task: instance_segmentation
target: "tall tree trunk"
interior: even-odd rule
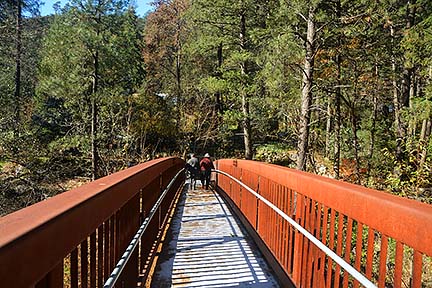
[[[221,69],[223,62],[223,43],[221,42],[218,46],[217,51],[218,66],[217,76],[219,80],[221,76]],[[218,91],[215,95],[215,114],[218,115],[222,114],[223,113],[222,109],[221,100],[221,93]]]
[[[353,136],[354,160],[355,158],[355,169],[354,173],[356,177],[355,183],[360,184],[360,168],[359,149],[359,145],[357,133],[358,127],[357,121],[357,117],[355,113],[355,103],[352,103],[351,112],[351,121]]]
[[[249,103],[248,95],[246,91],[246,87],[241,87],[242,106],[243,120],[243,132],[244,136],[245,156],[246,159],[252,159],[252,150],[251,129]],[[239,38],[241,51],[244,52],[246,51],[246,20],[244,11],[242,11],[240,15],[240,33]],[[242,80],[246,78],[248,74],[246,61],[244,61],[240,65],[241,74],[242,76]],[[243,86],[247,86],[247,81],[243,81]]]
[[[392,53],[391,60],[392,72],[393,96],[394,116],[395,126],[396,132],[395,130],[396,142],[396,159],[400,160],[402,157],[402,142],[405,134],[403,125],[401,119],[401,108],[398,89],[397,80],[396,58],[395,53],[396,48],[395,45],[395,33],[394,28],[392,23],[390,26],[390,30],[392,46]]]
[[[327,109],[326,118],[327,116],[326,123],[326,128],[325,147],[325,156],[329,158],[330,150],[330,141],[331,133],[332,117],[333,119],[332,112],[332,97],[331,93],[328,97],[327,102]]]
[[[402,78],[400,92],[399,94],[397,83],[397,75],[395,55],[395,33],[393,25],[390,25],[390,30],[393,47],[392,56],[392,65],[394,93],[393,100],[395,115],[396,141],[396,157],[397,161],[401,161],[403,157],[404,145],[404,139],[407,133],[404,123],[402,121],[401,113],[402,107],[409,107],[410,100],[413,96],[414,90],[413,76],[414,68],[403,66],[402,71]],[[406,25],[406,31],[410,30],[414,24],[416,8],[415,7],[415,0],[407,0]]]
[[[421,134],[420,139],[420,146],[421,150],[419,164],[419,170],[423,170],[427,155],[427,150],[432,127],[432,121],[429,117],[429,119],[424,119],[423,121]]]
[[[371,133],[370,138],[368,157],[367,164],[367,171],[368,175],[371,170],[373,154],[374,154],[375,141],[376,127],[376,123],[378,111],[378,97],[376,96],[380,89],[379,80],[379,78],[378,63],[375,63],[375,70],[376,82],[375,93],[373,93],[373,103],[372,120],[372,124],[370,132]]]
[[[249,104],[246,93],[243,93],[242,98],[242,111],[244,115],[243,124],[244,139],[245,151],[245,158],[248,159],[252,159],[252,149],[251,132],[250,115],[249,108]]]
[[[98,128],[97,125],[98,115],[97,96],[99,80],[99,52],[96,47],[96,51],[93,52],[93,80],[92,84],[91,121],[91,143],[92,165],[92,180],[99,178],[99,157],[98,153],[97,132]],[[97,24],[101,22],[100,10],[96,9],[96,18]],[[100,34],[99,26],[96,31],[96,35],[99,36]],[[99,8],[101,5],[101,0],[98,0],[97,7]]]
[[[341,76],[341,66],[342,60],[340,52],[338,52],[335,59],[336,65],[336,76],[337,80],[335,92],[335,99],[334,103],[335,107],[334,124],[334,154],[333,161],[334,179],[340,179],[340,159],[341,137],[341,100],[342,94],[341,87],[342,83]],[[342,25],[342,19],[341,21],[342,13],[341,0],[337,0],[337,7],[336,14],[339,21],[339,25]],[[341,38],[342,38],[341,32],[337,40],[338,44],[338,48],[342,46]]]
[[[182,53],[181,31],[182,27],[180,17],[181,17],[180,13],[181,9],[178,5],[178,2],[174,1],[175,7],[176,19],[176,24],[175,45],[175,75],[176,89],[177,105],[178,109],[176,123],[177,128],[179,128],[185,109],[184,105],[185,105],[182,93],[182,79],[181,75],[182,69],[182,57],[181,53]]]
[[[178,31],[176,39],[177,52],[176,55],[176,82],[177,96],[177,100],[180,105],[180,107],[182,107],[183,101],[182,97],[181,82],[181,51],[180,32],[180,27],[178,27]]]
[[[410,99],[412,98],[414,91],[413,92],[414,83],[413,79],[414,73],[414,69],[411,67],[404,67],[402,73],[403,77],[402,82],[402,98],[400,104],[405,107],[409,107]],[[416,11],[415,0],[407,0],[406,23],[406,31],[408,31],[414,26],[415,16]]]
[[[98,51],[96,51],[93,56],[94,66],[94,71],[93,79],[92,88],[91,119],[91,143],[92,165],[92,180],[98,179],[99,175],[99,159],[97,145],[97,117],[98,113],[97,100],[98,85],[99,71],[98,72],[99,66],[98,60],[99,56]]]
[[[16,3],[16,41],[15,39],[16,44],[15,67],[16,68],[15,73],[15,86],[14,97],[15,105],[14,118],[15,123],[14,124],[14,136],[17,137],[19,136],[20,119],[21,101],[21,66],[22,44],[22,0],[17,0]]]
[[[313,71],[314,61],[315,45],[314,41],[316,32],[315,25],[315,7],[310,6],[309,10],[307,22],[306,51],[304,66],[302,86],[302,98],[300,122],[300,132],[298,144],[298,150],[297,169],[302,170],[306,170],[306,163],[308,150],[309,130],[312,100]]]
[[[430,138],[432,131],[432,119],[430,116],[428,119],[424,119],[422,124],[422,128],[419,143],[419,147],[421,152],[420,155],[419,166],[419,170],[423,170],[425,162],[426,162],[427,154]],[[432,69],[429,69],[429,79],[431,79],[432,77]],[[417,94],[421,91],[420,87],[417,87]],[[430,85],[430,80],[428,80],[428,85]],[[418,86],[421,83],[417,83]]]
[[[335,92],[335,104],[334,102],[335,107],[334,124],[334,153],[333,162],[334,178],[339,180],[340,176],[340,157],[341,135],[341,78],[341,56],[337,54],[336,59],[337,70],[336,68],[337,86]]]

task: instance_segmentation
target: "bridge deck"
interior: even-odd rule
[[[185,190],[182,193],[177,209],[153,278],[151,287],[279,287],[270,269],[248,234],[228,208],[221,197],[215,191],[205,190]]]

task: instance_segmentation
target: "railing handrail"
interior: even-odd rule
[[[169,157],[149,161],[91,182],[0,218],[0,278],[4,287],[27,287],[35,284],[54,268],[76,247],[117,211],[145,187],[160,177],[164,173],[174,166],[183,166],[184,161],[176,157]]]
[[[357,270],[343,259],[335,253],[318,239],[300,225],[294,220],[265,198],[260,195],[248,186],[231,175],[225,172],[215,169],[214,172],[225,175],[236,182],[272,209],[278,214],[292,225],[296,229],[307,238],[312,242],[321,250],[330,257],[350,274],[354,278],[359,281],[362,285],[366,287],[371,288],[378,287]]]
[[[128,246],[117,264],[109,277],[105,283],[103,287],[106,288],[110,288],[114,287],[128,261],[138,246],[139,242],[157,211],[171,187],[178,177],[185,169],[183,168],[173,177],[154,205],[151,210],[148,216],[146,217]]]
[[[167,161],[165,157],[164,159],[158,159],[147,162],[96,180],[53,197],[4,216],[0,218],[0,248],[18,239],[38,227],[42,224],[50,221],[60,216],[64,213],[97,196],[108,188],[117,185],[131,177],[132,177],[146,169],[154,167],[154,165]],[[126,202],[129,196],[123,201]],[[122,203],[118,203],[119,208]]]
[[[248,160],[222,159],[219,163],[235,163],[239,169],[244,169],[257,174],[295,191],[360,222],[364,223],[370,227],[427,255],[432,256],[432,249],[430,231],[432,231],[432,205],[427,204],[414,200],[401,197],[384,192],[345,182],[285,167]],[[254,166],[247,163],[253,162]]]

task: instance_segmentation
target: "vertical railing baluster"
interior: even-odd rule
[[[314,259],[313,276],[312,274],[313,280],[313,287],[322,287],[320,281],[321,281],[319,271],[320,273],[321,257],[322,252],[317,248],[313,244],[312,249],[314,249]],[[317,202],[316,205],[315,221],[314,236],[322,241],[321,228],[322,222],[321,224],[322,218],[322,206],[321,204]]]
[[[311,286],[310,280],[312,276],[312,271],[313,251],[309,239],[305,239],[305,247],[306,253],[305,262],[305,280],[304,284],[309,287]],[[312,228],[313,226],[313,200],[308,197],[307,200],[307,204],[306,221],[305,226],[308,231],[313,234]]]
[[[292,225],[288,225],[290,246],[288,250],[288,273],[293,273],[293,265],[294,259],[295,235],[296,235],[295,230],[290,226]],[[288,188],[289,195],[290,199],[290,204],[289,208],[290,210],[288,215],[289,215],[295,219],[294,210],[295,210],[294,203],[294,194],[295,192],[291,189]]]
[[[144,254],[144,246],[143,248],[144,242],[143,244],[142,238],[139,244],[140,247],[139,252],[140,253],[139,256],[140,261],[139,268],[139,274],[140,272],[141,274],[145,267],[145,264],[146,258]],[[142,224],[147,216],[147,212],[144,207],[144,201],[145,194],[144,189],[140,189],[140,195],[141,209],[140,207],[141,215],[141,222]]]
[[[78,288],[78,282],[79,277],[78,268],[78,248],[75,248],[70,254],[70,266],[71,288]]]
[[[80,249],[81,254],[80,256],[81,258],[80,260],[81,264],[81,287],[83,288],[87,288],[88,286],[88,239],[86,238],[81,244],[81,251]]]
[[[329,225],[330,229],[329,239],[329,243],[328,247],[333,250],[334,249],[335,233],[335,217],[336,217],[334,209],[331,209],[330,216],[330,221]],[[328,260],[327,272],[326,281],[326,288],[328,288],[332,287],[333,273],[333,260],[327,256]]]
[[[305,285],[305,277],[307,272],[306,270],[307,264],[308,250],[307,252],[308,239],[302,235],[301,238],[301,260],[300,265],[301,269],[300,274],[300,282],[298,282],[302,285]],[[300,194],[299,197],[302,198],[301,204],[302,202],[303,204],[301,208],[301,214],[300,225],[303,227],[307,227],[307,224],[306,224],[309,219],[307,214],[308,212],[308,200],[310,199],[305,196]]]
[[[115,238],[114,247],[114,262],[113,266],[114,268],[116,264],[119,260],[121,255],[120,246],[120,214],[120,210],[118,210],[115,214],[115,227],[114,240]]]
[[[394,278],[394,288],[401,288],[402,286],[402,280],[403,262],[403,258],[404,254],[403,249],[403,244],[397,240],[396,245],[395,259]]]
[[[293,271],[292,275],[294,283],[295,284],[300,284],[301,268],[302,251],[301,249],[303,246],[302,242],[303,240],[303,236],[300,232],[296,231],[295,230],[294,250],[296,254],[294,255],[293,264]],[[303,198],[296,194],[296,213],[295,217],[297,224],[298,222],[301,226],[302,219],[303,203]]]
[[[272,210],[267,207],[266,208],[267,214],[269,215],[267,219],[269,219],[269,224],[266,228],[267,232],[267,237],[269,241],[269,245],[272,251],[274,251],[274,235],[272,227],[274,227],[274,214]],[[274,198],[273,200],[274,194],[274,189],[275,185],[273,181],[270,181],[269,201],[274,203]]]
[[[110,238],[111,233],[110,232],[110,219],[107,219],[104,224],[104,266],[103,264],[104,270],[104,282],[108,279],[110,271],[111,271],[110,264],[110,247],[111,243]]]
[[[342,248],[344,239],[343,235],[344,225],[344,216],[342,213],[338,213],[338,222],[337,241],[336,254],[338,255],[342,255]],[[341,269],[340,265],[336,264],[335,272],[334,287],[339,287],[340,277],[340,273]]]
[[[351,255],[352,233],[353,224],[353,220],[349,217],[348,216],[347,223],[347,229],[345,245],[345,256],[344,258],[346,262],[352,264],[350,263]],[[349,281],[350,276],[349,275],[346,271],[344,271],[343,276],[343,287],[346,288],[348,287]]]
[[[281,236],[280,219],[279,215],[273,211],[272,212],[273,216],[274,215],[276,231],[274,239],[274,244],[275,254],[278,259],[280,259],[280,244],[281,240],[280,236]],[[280,195],[279,184],[276,184],[275,187],[274,204],[279,207],[280,207],[280,199],[279,201]]]
[[[95,288],[96,286],[96,256],[97,252],[96,247],[96,232],[93,232],[90,236],[90,286],[91,288]]]
[[[356,252],[354,268],[358,271],[360,271],[362,258],[363,244],[363,224],[359,222],[357,222],[357,227],[356,246]],[[359,283],[356,279],[355,281],[354,279],[353,288],[357,288],[359,287]]]
[[[281,252],[281,259],[282,265],[286,271],[288,265],[288,254],[289,242],[288,227],[288,223],[284,220],[281,218],[282,243]],[[282,210],[286,213],[288,213],[289,208],[288,207],[288,192],[285,186],[281,186],[281,190],[282,196],[281,200],[283,205]]]
[[[255,210],[255,221],[254,226],[255,229],[258,233],[259,235],[259,221],[260,215],[259,217],[260,212],[260,208],[259,205],[260,201],[257,197],[255,200],[256,205]],[[258,176],[258,180],[257,191],[258,194],[261,194],[261,188],[262,190],[261,183],[261,176]]]
[[[109,233],[110,231],[109,239],[110,243],[109,248],[109,272],[110,270],[111,272],[115,265],[115,221],[115,214],[113,214],[110,218],[110,226]]]
[[[368,240],[366,256],[366,277],[369,279],[373,278],[372,277],[373,264],[374,252],[375,232],[373,228],[369,227],[368,228]]]
[[[328,223],[329,219],[328,218],[329,211],[328,207],[324,206],[323,209],[323,214],[322,235],[322,239],[321,241],[326,245],[327,245],[327,241]],[[321,278],[321,283],[320,287],[326,287],[325,270],[327,257],[323,252],[320,258],[321,264],[320,262],[321,268],[319,274],[320,280]]]
[[[423,259],[422,261],[423,256],[422,255],[419,251],[415,250],[414,251],[413,261],[412,276],[412,286],[410,286],[414,288],[418,288],[422,287],[422,265]]]
[[[386,283],[387,259],[388,241],[388,237],[382,234],[381,239],[381,244],[379,256],[380,256],[379,267],[378,287],[380,288],[384,288]]]
[[[102,223],[98,228],[97,231],[97,242],[98,240],[97,249],[98,253],[97,254],[97,287],[102,287],[104,282],[103,274],[104,254],[103,244],[104,236],[104,227]]]

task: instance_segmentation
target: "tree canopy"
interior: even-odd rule
[[[94,179],[143,161],[163,155],[210,154],[216,158],[235,157],[272,162],[356,183],[431,203],[431,151],[432,3],[428,1],[310,1],[158,0],[153,3],[154,9],[144,17],[138,17],[131,2],[124,0],[71,0],[63,7],[57,6],[55,15],[42,17],[38,14],[39,0],[9,0],[0,2],[0,137],[1,195],[5,199],[1,214],[10,205],[25,206],[66,189],[60,183],[72,179]]]

